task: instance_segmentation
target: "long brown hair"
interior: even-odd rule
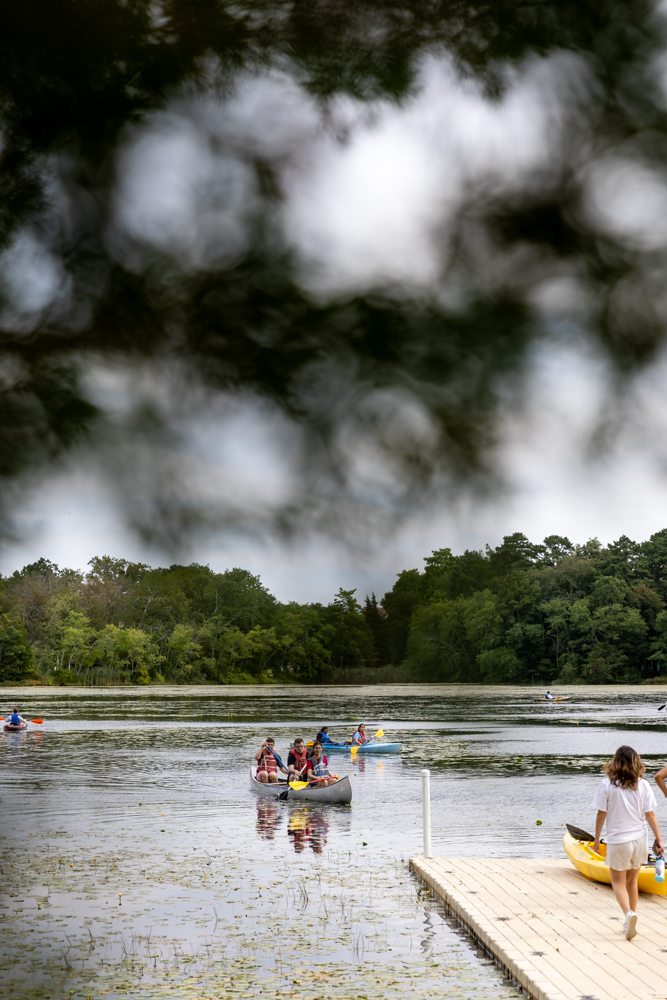
[[[635,789],[640,779],[646,770],[638,753],[631,746],[623,745],[617,749],[610,763],[604,766],[603,770],[612,784],[629,789]]]

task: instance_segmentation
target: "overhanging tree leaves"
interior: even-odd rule
[[[213,392],[242,389],[266,398],[306,430],[307,469],[327,470],[336,489],[346,488],[346,455],[331,445],[343,415],[374,435],[386,458],[398,463],[405,504],[443,470],[456,482],[483,472],[496,435],[496,416],[535,336],[552,335],[550,309],[537,307],[536,292],[551,281],[570,281],[578,305],[566,319],[577,336],[600,344],[623,374],[651,361],[664,340],[665,241],[648,245],[603,223],[590,209],[590,166],[619,159],[664,183],[667,124],[659,72],[666,34],[658,9],[648,2],[471,2],[308,0],[234,5],[223,0],[150,2],[30,0],[0,8],[0,249],[4,249],[4,294],[12,301],[12,254],[26,233],[57,263],[64,294],[18,321],[5,309],[0,337],[0,478],[6,482],[42,465],[87,436],[105,435],[105,409],[88,395],[80,376],[93,363],[173,365],[178,400],[192,388],[193,407],[202,386]],[[317,101],[325,124],[341,94],[359,101],[405,101],[414,92],[425,57],[447,56],[496,98],[526,60],[566,54],[555,77],[563,108],[558,155],[526,182],[507,190],[490,181],[465,194],[449,233],[454,251],[431,290],[373,288],[328,302],[309,294],[277,221],[281,196],[281,157],[223,140],[222,158],[239,164],[253,193],[243,250],[223,263],[194,264],[163,248],[147,254],[114,216],[124,145],[157,113],[198,96],[217,103],[223,118],[229,97],[249,77],[279,72]],[[351,397],[359,402],[384,389],[419,404],[437,432],[418,448],[410,432],[382,438],[373,406],[341,407],[330,397],[342,370]],[[195,511],[157,503],[134,521],[147,537],[174,542],[196,522]],[[295,522],[304,508],[292,500],[275,521],[279,528]],[[155,414],[143,413],[134,430],[149,437],[156,431]],[[303,472],[305,495],[312,480]]]

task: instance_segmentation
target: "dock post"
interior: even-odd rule
[[[426,769],[421,770],[422,784],[423,814],[423,857],[431,857],[431,828],[430,805],[430,771]]]

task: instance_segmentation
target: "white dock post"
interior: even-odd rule
[[[423,856],[428,858],[431,857],[431,827],[430,804],[430,771],[426,769],[421,770],[422,784],[423,814]]]

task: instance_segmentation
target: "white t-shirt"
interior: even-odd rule
[[[601,782],[593,798],[592,808],[606,812],[606,843],[611,844],[625,843],[643,837],[646,832],[645,813],[656,809],[656,800],[652,789],[646,779],[639,779],[636,789],[628,789],[612,784],[606,776]]]

